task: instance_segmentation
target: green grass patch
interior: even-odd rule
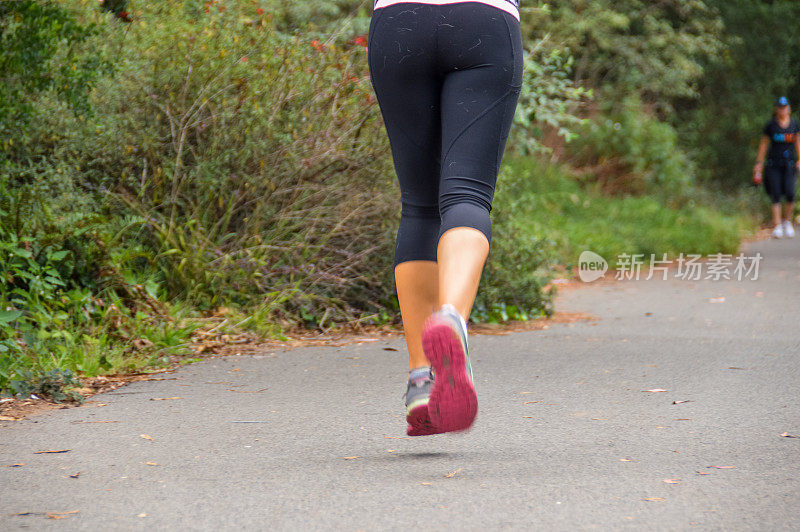
[[[654,254],[659,258],[665,253],[671,258],[684,254],[736,253],[742,238],[753,234],[758,226],[758,217],[746,211],[736,214],[718,209],[719,204],[702,205],[693,200],[678,208],[670,208],[657,199],[647,196],[607,196],[581,182],[563,166],[546,164],[533,158],[514,158],[506,164],[499,182],[495,212],[512,223],[516,230],[535,238],[548,239],[553,261],[572,269],[582,251],[591,250],[601,255],[614,265],[619,254]]]

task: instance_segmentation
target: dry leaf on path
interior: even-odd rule
[[[523,402],[524,405],[529,404],[539,403],[543,402],[540,400],[536,400],[538,401],[527,401]]]
[[[12,416],[7,416],[3,415],[1,416],[0,417],[0,421],[16,421],[20,419]]]
[[[50,454],[65,453],[71,451],[71,449],[64,449],[62,450],[51,450],[37,451],[32,454]]]
[[[46,513],[46,517],[49,519],[62,519],[66,518],[70,514],[74,514],[79,513],[79,510],[72,510],[74,511],[62,512],[50,512]]]
[[[680,483],[680,479],[664,479],[663,482],[669,484],[676,484]]]
[[[267,390],[269,388],[263,388],[265,389],[255,390],[256,391],[241,390],[227,389],[227,391],[230,391],[240,393],[259,393]]]
[[[625,462],[631,462],[634,460],[623,458],[621,458],[620,461]]]
[[[144,463],[150,466],[158,466],[161,465],[156,462],[148,461]]]
[[[164,401],[169,400],[184,399],[181,397],[169,397],[165,398],[152,398],[149,400],[154,401]]]
[[[532,419],[535,417],[531,416],[523,416],[523,418],[528,419]]]
[[[141,513],[137,515],[137,517],[142,518],[148,517],[146,513]]]
[[[77,479],[81,473],[80,471],[78,472],[74,473],[76,474],[69,475],[69,478],[72,478]]]
[[[714,298],[710,298],[709,301],[711,303],[720,303],[725,302],[725,297],[716,297]]]
[[[150,440],[151,441],[155,441],[153,437],[149,435],[145,434],[141,434],[140,437],[144,439]]]
[[[663,389],[651,389],[647,390],[643,390],[643,392],[656,393],[663,392],[667,392],[667,390]]]
[[[684,403],[693,402],[692,400],[675,400],[674,402],[673,400],[673,404],[680,404]]]
[[[357,459],[362,457],[360,456],[350,456],[348,457],[344,457],[345,460],[352,460]]]
[[[458,469],[450,473],[444,475],[446,479],[447,478],[451,478],[455,476],[458,472],[462,471],[462,468],[458,468]]]
[[[734,466],[707,466],[708,468],[721,469],[732,469],[736,467]]]
[[[3,466],[5,467],[20,467],[25,465],[25,463],[15,463],[13,464]]]
[[[643,501],[654,502],[665,502],[666,500],[665,498],[657,497],[650,497],[646,498],[642,498]]]
[[[800,435],[791,434],[787,432],[785,432],[780,434],[781,437],[792,438],[800,438]]]
[[[710,475],[710,473],[709,472],[697,471],[696,473],[699,475]]]
[[[386,351],[398,351],[398,349],[391,347],[384,347],[383,350]]]
[[[434,483],[430,482],[421,482],[421,485],[428,486],[432,485]]]

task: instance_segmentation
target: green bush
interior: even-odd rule
[[[672,126],[646,113],[641,103],[637,98],[632,97],[625,100],[620,110],[601,113],[592,118],[580,132],[571,149],[577,163],[587,167],[591,174],[606,192],[653,195],[665,200],[675,207],[684,204],[690,198],[693,191],[696,170],[693,163],[679,147],[677,133]]]

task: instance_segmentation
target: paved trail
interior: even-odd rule
[[[405,368],[403,345],[399,338],[345,347],[313,347],[256,356],[211,360],[181,368],[173,380],[138,382],[94,398],[108,405],[61,410],[0,427],[0,467],[23,461],[25,466],[0,469],[0,529],[155,529],[159,530],[276,529],[409,530],[416,528],[515,529],[800,530],[800,438],[781,437],[781,433],[800,435],[800,331],[800,240],[755,242],[744,251],[764,254],[759,281],[634,281],[592,286],[565,293],[559,309],[591,313],[603,319],[502,336],[478,335],[471,337],[480,408],[474,429],[465,434],[405,439],[402,408]],[[72,512],[61,519],[46,519],[45,512]],[[63,454],[32,454],[46,449],[71,449]]]

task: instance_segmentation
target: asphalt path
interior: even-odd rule
[[[93,398],[86,407],[53,411],[17,422],[0,422],[0,530],[48,529],[261,530],[505,529],[800,530],[800,436],[800,385],[800,238],[792,240],[755,242],[743,248],[746,255],[762,254],[757,280],[691,280],[675,278],[596,283],[566,292],[558,298],[558,310],[589,313],[600,318],[503,336],[472,335],[471,346],[480,408],[474,428],[466,433],[407,439],[403,411],[406,364],[403,339],[390,337],[344,346],[310,347],[209,360],[188,365],[160,380],[136,382]],[[47,449],[69,452],[34,454]]]

